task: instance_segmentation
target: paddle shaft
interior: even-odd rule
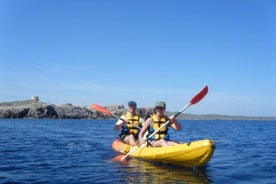
[[[111,114],[112,116],[123,121],[126,121],[124,119],[114,114]]]

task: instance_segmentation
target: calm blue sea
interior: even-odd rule
[[[276,122],[258,121],[180,121],[183,127],[182,131],[178,132],[171,130],[171,137],[175,140],[184,142],[209,138],[216,141],[216,149],[212,159],[206,167],[197,169],[179,167],[172,165],[159,164],[132,159],[125,163],[119,163],[110,161],[116,154],[111,147],[112,142],[117,136],[119,132],[113,130],[114,121],[110,120],[33,120],[11,119],[2,119],[0,122],[0,183],[161,183],[165,182],[184,183],[276,183]]]

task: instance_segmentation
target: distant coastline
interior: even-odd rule
[[[199,114],[201,115],[195,114],[181,114],[179,117],[179,119],[188,120],[224,120],[241,121],[276,121],[276,117],[272,117],[254,116],[234,116],[228,115],[210,114]]]
[[[112,117],[103,114],[94,110],[93,110],[86,106],[75,106],[69,103],[59,105],[41,102],[37,99],[33,99],[31,100],[16,101],[8,102],[4,102],[0,103],[0,118],[20,118],[47,119],[112,119]],[[212,114],[206,114],[202,115],[192,114],[181,114],[177,119],[190,120],[247,120],[270,121],[276,121],[276,117],[268,117],[246,116],[235,116]],[[126,112],[125,106],[121,105],[109,105],[105,107],[113,113],[119,116]],[[144,118],[148,116],[153,112],[153,108],[143,107],[136,110]],[[168,115],[176,113],[173,112],[167,112]]]

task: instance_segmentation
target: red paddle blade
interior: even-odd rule
[[[99,105],[93,104],[90,106],[93,110],[94,109],[108,115],[112,115],[112,113],[110,112],[105,108]]]
[[[197,95],[193,97],[193,98],[190,102],[190,104],[195,104],[199,102],[199,101],[205,97],[208,92],[208,86],[205,86]]]
[[[124,162],[128,160],[126,159],[121,159],[126,155],[119,155],[115,157],[111,160],[113,161],[120,162]]]

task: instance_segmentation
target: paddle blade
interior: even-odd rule
[[[123,162],[127,161],[127,159],[123,159],[125,155],[119,155],[115,157],[111,160],[114,161],[119,162]]]
[[[193,97],[193,98],[190,102],[190,104],[195,104],[199,102],[199,101],[205,97],[208,92],[208,86],[205,86],[197,95]]]
[[[112,113],[105,108],[99,105],[93,104],[90,106],[93,110],[94,109],[108,115],[112,115]]]

